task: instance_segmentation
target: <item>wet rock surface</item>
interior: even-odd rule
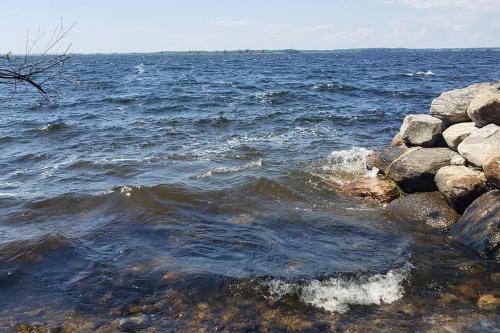
[[[483,258],[492,258],[498,260],[500,259],[500,190],[494,190],[484,194],[474,201],[466,210],[460,219],[451,230],[451,235],[456,239],[474,251]]]
[[[433,192],[417,193],[407,195],[393,201],[385,207],[386,212],[400,220],[409,221],[416,223],[424,223],[432,228],[441,229],[447,229],[457,222],[460,216],[455,210],[450,207],[441,193],[437,191]]]
[[[400,191],[397,185],[393,181],[383,176],[377,177],[364,177],[344,184],[341,189],[344,194],[351,196],[370,199],[380,202],[389,202],[399,197],[400,195]]]

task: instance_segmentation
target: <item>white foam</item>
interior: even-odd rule
[[[431,76],[436,74],[431,71],[419,71],[415,73],[407,73],[403,74],[403,75],[411,77],[416,76]]]
[[[365,148],[359,147],[353,147],[347,150],[333,151],[327,158],[327,163],[323,167],[324,171],[329,171],[347,173],[355,175],[365,175],[368,171],[366,164],[366,160],[368,155],[374,151]]]
[[[279,279],[274,279],[263,284],[268,287],[269,294],[275,299],[279,299],[288,294],[296,294],[302,302],[331,312],[344,313],[348,311],[351,305],[369,305],[373,304],[377,305],[393,303],[403,297],[404,293],[403,282],[408,278],[412,265],[408,263],[401,268],[388,271],[386,274],[377,274],[366,277],[360,276],[360,277],[348,279],[344,278],[331,278],[323,281],[311,280],[304,284],[293,283],[289,283]]]
[[[196,178],[200,179],[213,176],[215,174],[225,173],[238,172],[249,169],[253,168],[257,168],[262,166],[262,159],[258,159],[258,160],[250,162],[240,166],[236,167],[219,167],[212,169],[209,170],[195,177]]]
[[[134,67],[137,70],[138,74],[143,74],[145,71],[145,67],[143,63],[140,63],[140,64]]]

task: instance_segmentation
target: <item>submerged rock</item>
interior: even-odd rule
[[[439,169],[450,164],[452,158],[457,154],[448,148],[418,148],[416,149],[407,151],[394,160],[385,170],[385,174],[391,179],[397,182],[400,187],[407,193],[432,191],[436,189],[434,181],[435,175]]]
[[[484,194],[475,200],[466,210],[463,215],[451,230],[451,235],[456,239],[473,250],[479,255],[484,258],[493,258],[499,261],[500,257],[500,190],[494,190]]]
[[[371,199],[381,202],[389,202],[399,197],[400,195],[400,191],[397,185],[392,181],[385,177],[381,176],[382,177],[364,177],[345,184],[342,186],[341,191],[347,195]]]
[[[471,163],[479,167],[483,165],[487,157],[500,149],[500,127],[493,124],[491,124],[475,130],[465,139],[458,145],[458,152]]]
[[[496,82],[494,83],[482,83],[474,84],[465,88],[448,91],[443,93],[432,102],[430,110],[431,115],[440,119],[447,125],[463,122],[470,121],[467,110],[472,101],[476,96],[478,94],[482,92],[496,92],[500,91],[500,82]]]
[[[492,311],[497,309],[500,308],[500,295],[494,294],[487,294],[480,296],[477,302],[478,307],[479,307],[486,310],[492,310]]]
[[[485,126],[489,124],[495,124],[500,126],[500,93],[488,92],[484,92],[486,93],[481,93],[476,96],[468,107],[467,112],[469,118],[473,120],[477,127],[481,127]]]
[[[445,166],[436,173],[435,182],[440,191],[444,196],[447,202],[460,213],[463,213],[468,206],[478,197],[485,192],[485,180],[484,175],[480,172],[472,170],[464,166]]]
[[[407,144],[411,145],[426,146],[432,146],[437,140],[443,129],[443,122],[439,119],[430,115],[424,114],[418,114],[416,115],[409,115],[405,117],[400,130],[402,140]]]
[[[395,200],[388,204],[385,209],[389,214],[401,220],[419,223],[424,223],[433,228],[442,229],[450,228],[460,217],[454,209],[450,207],[440,192],[430,192],[410,194]]]
[[[442,134],[445,141],[449,148],[453,150],[457,151],[459,144],[466,138],[475,130],[477,129],[474,122],[467,122],[455,124],[447,128]]]
[[[483,164],[484,173],[489,185],[494,186],[492,187],[500,188],[500,151],[490,155]]]

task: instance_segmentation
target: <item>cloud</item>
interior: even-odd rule
[[[257,22],[245,20],[220,20],[214,22],[215,26],[219,27],[232,28],[237,28],[253,26],[259,23]]]
[[[500,9],[500,0],[373,0],[372,2],[380,3],[390,5],[399,5],[408,7],[416,9],[431,9],[440,7],[457,8],[462,9],[479,10],[484,11],[482,10]]]

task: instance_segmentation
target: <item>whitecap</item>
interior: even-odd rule
[[[262,284],[268,288],[268,292],[272,299],[278,300],[287,295],[297,295],[302,302],[330,312],[342,313],[346,313],[352,305],[379,305],[392,303],[402,298],[404,294],[403,282],[408,279],[412,266],[408,263],[400,268],[390,270],[385,274],[378,274],[367,276],[362,275],[352,278],[334,277],[321,281],[314,279],[306,281],[302,283],[292,283],[279,279],[273,279]]]
[[[247,163],[237,167],[217,167],[213,169],[211,169],[195,177],[195,178],[200,179],[210,177],[214,175],[215,174],[238,172],[249,169],[253,168],[257,168],[262,166],[262,159],[258,159],[258,160]]]
[[[143,74],[145,71],[145,67],[143,63],[140,63],[140,64],[134,67],[137,70],[138,74]]]
[[[429,70],[427,71],[419,71],[415,73],[405,73],[402,75],[411,77],[416,76],[432,76],[436,74]]]

